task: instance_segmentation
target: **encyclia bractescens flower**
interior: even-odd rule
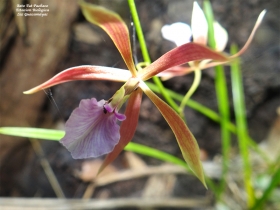
[[[30,94],[64,82],[79,80],[108,80],[112,81],[125,82],[125,84],[107,101],[102,100],[97,102],[97,99],[85,99],[81,101],[79,107],[75,109],[68,120],[65,125],[66,134],[61,141],[64,146],[69,150],[74,158],[83,158],[96,157],[103,154],[109,153],[106,157],[99,171],[100,172],[110,163],[114,160],[127,144],[132,140],[137,126],[142,96],[142,91],[149,97],[161,113],[171,128],[175,136],[184,158],[190,168],[201,181],[205,185],[204,175],[201,163],[199,159],[199,147],[194,137],[184,122],[175,111],[148,88],[144,81],[171,67],[180,65],[195,60],[199,60],[210,59],[223,62],[228,61],[227,57],[204,46],[193,43],[189,43],[176,48],[168,52],[148,66],[140,71],[136,70],[133,60],[128,29],[124,22],[117,14],[102,7],[90,4],[82,1],[80,5],[83,13],[88,21],[99,26],[110,36],[120,53],[129,70],[120,69],[101,66],[93,66],[87,65],[70,68],[63,71],[44,83],[23,93]],[[127,100],[125,115],[118,113],[119,109]],[[122,122],[120,126],[117,123],[118,120]]]
[[[243,54],[247,49],[251,43],[257,29],[259,27],[266,12],[264,9],[260,14],[252,31],[247,41],[243,47],[239,52],[234,55],[230,56],[226,62],[220,62],[214,61],[210,59],[203,60],[199,62],[189,62],[190,67],[178,66],[173,67],[166,70],[166,71],[162,72],[158,75],[163,79],[161,80],[167,80],[175,76],[181,76],[189,73],[199,69],[201,70],[219,65],[228,63],[235,58]],[[208,24],[205,16],[203,11],[199,6],[197,2],[194,2],[193,7],[191,23],[191,33],[186,33],[184,41],[182,39],[183,35],[179,33],[174,31],[174,36],[169,36],[165,38],[175,43],[187,43],[191,39],[190,35],[192,34],[193,42],[201,44],[206,46],[208,39]],[[215,49],[218,52],[222,52],[225,48],[228,40],[228,36],[227,32],[219,23],[215,21],[213,27],[214,27]],[[163,31],[169,35],[167,29],[171,30],[178,29],[178,25],[172,24]],[[175,36],[178,34],[181,36],[179,37]],[[181,39],[179,40],[175,39]]]

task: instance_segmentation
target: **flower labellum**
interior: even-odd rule
[[[85,99],[80,102],[79,107],[74,110],[65,125],[66,134],[60,141],[72,154],[73,158],[78,159],[94,157],[97,157],[111,152],[115,146],[119,141],[120,137],[119,130],[120,126],[117,124],[117,120],[122,121],[125,119],[125,115],[120,114],[115,110],[111,109],[107,109],[108,105],[105,100],[98,101],[94,98],[90,99]]]

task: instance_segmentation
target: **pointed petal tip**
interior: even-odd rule
[[[202,173],[199,174],[195,173],[194,173],[197,178],[199,179],[206,189],[208,189],[206,182],[205,177],[203,170],[202,169]],[[201,166],[202,168],[202,165]]]
[[[200,180],[206,189],[207,191],[208,189],[208,187],[205,180],[205,177],[203,177],[202,181],[200,178]]]
[[[111,38],[121,55],[128,68],[133,76],[136,76],[137,74],[132,56],[129,31],[125,23],[120,16],[116,13],[101,6],[99,6],[84,1],[80,1],[81,10],[86,19],[91,23],[96,25],[102,28]]]
[[[262,22],[265,15],[267,11],[265,8],[259,15],[255,24],[255,26],[257,29]]]
[[[257,22],[261,22],[263,19],[267,11],[265,8],[260,14],[257,20]]]
[[[206,182],[204,173],[200,174],[195,173],[192,169],[191,169],[193,173],[203,185],[208,191],[208,188]]]
[[[192,161],[194,160],[192,160],[185,155],[184,151],[182,151],[183,155],[184,158],[189,167],[195,176],[199,179],[206,189],[208,189],[205,179],[205,176],[202,164],[200,160],[199,161],[195,160],[194,161],[193,163]],[[194,163],[195,161],[197,163]]]
[[[240,50],[240,51],[235,54],[231,56],[231,58],[235,58],[243,54],[248,48],[251,43],[254,36],[257,30],[262,22],[263,19],[266,13],[266,10],[263,10],[259,15],[257,20],[251,33],[248,39],[245,44]]]
[[[33,88],[31,89],[30,89],[26,91],[25,91],[22,93],[27,95],[28,94],[32,94],[37,92],[41,89],[37,89],[37,90]]]
[[[207,191],[208,189],[207,185],[205,181],[206,180],[201,181],[203,180],[200,180],[206,189]]]
[[[23,94],[30,94],[32,93],[28,90],[29,91],[24,91]]]

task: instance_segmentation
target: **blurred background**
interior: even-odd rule
[[[86,98],[109,99],[122,84],[102,81],[80,81],[66,83],[32,95],[24,95],[22,92],[40,84],[64,69],[79,65],[98,65],[122,68],[127,69],[115,46],[105,32],[84,20],[76,0],[63,0],[59,1],[49,0],[0,0],[0,97],[0,126],[34,127],[62,129],[65,122],[81,100]],[[214,196],[211,190],[206,190],[198,180],[193,176],[171,171],[167,174],[132,176],[126,180],[106,183],[95,186],[93,180],[102,159],[74,160],[68,151],[57,142],[44,140],[39,141],[0,135],[0,197],[34,197],[53,198],[57,197],[110,199],[115,198],[170,198],[193,199],[195,204],[181,209],[211,209],[214,205]],[[279,22],[280,6],[278,0],[251,0],[243,1],[211,0],[216,20],[229,32],[229,43],[224,51],[229,52],[230,44],[235,43],[241,48],[248,38],[260,12],[266,8],[267,13],[249,48],[241,57],[249,133],[258,144],[266,142],[271,150],[279,148],[280,132],[280,116],[279,112],[280,100],[280,26]],[[191,0],[137,0],[136,3],[151,59],[155,60],[168,51],[175,47],[175,44],[162,38],[161,29],[164,25],[179,22],[190,24],[193,4]],[[181,158],[181,152],[170,128],[148,98],[144,96],[138,126],[133,141],[161,150]],[[188,125],[200,145],[203,161],[219,160],[221,151],[220,126],[201,114],[187,107],[185,113]],[[143,167],[147,169],[164,165],[161,161],[149,157],[123,152],[104,174],[117,174],[122,171]],[[201,85],[191,98],[218,112],[214,82],[214,69],[203,70]],[[102,5],[120,14],[132,31],[131,18],[127,1],[123,0],[100,0],[91,2]],[[28,4],[47,4],[49,11],[47,17],[33,17],[17,16],[17,4]],[[173,78],[163,83],[167,87],[183,95],[187,92],[193,81],[193,73],[180,77]],[[43,164],[49,165],[57,180],[57,184],[51,184]],[[233,135],[232,153],[237,154],[239,148]],[[136,56],[139,62],[143,60],[138,44],[136,42]],[[226,71],[229,87],[230,85],[230,72]],[[234,113],[231,120],[234,122]],[[201,6],[203,1],[198,1]]]

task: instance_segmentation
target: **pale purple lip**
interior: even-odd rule
[[[65,125],[65,130],[66,134],[60,141],[71,153],[73,158],[76,159],[91,158],[100,156],[111,152],[115,146],[119,141],[120,137],[119,130],[119,125],[117,124],[117,120],[121,121],[125,119],[125,115],[116,112],[104,106],[105,100],[98,101],[94,98],[90,99],[84,99],[80,101],[79,107],[74,110]],[[108,111],[104,113],[104,107]]]

